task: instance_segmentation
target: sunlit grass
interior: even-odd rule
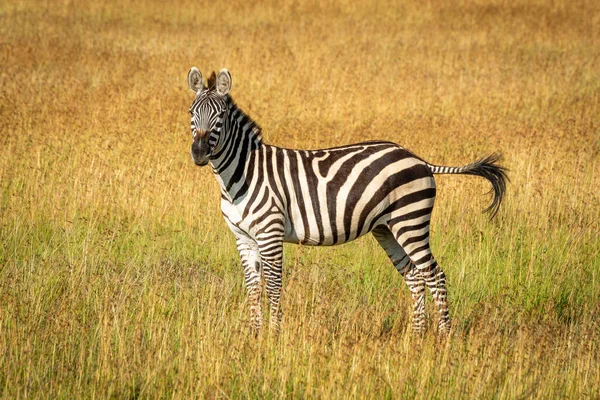
[[[593,2],[495,2],[481,0],[430,3],[288,2],[199,4],[195,2],[11,2],[0,7],[0,391],[5,398],[158,398],[282,398],[594,398],[600,387],[599,345],[600,289],[600,67],[597,8]],[[447,274],[453,333],[445,342],[436,337],[433,308],[428,303],[428,331],[422,339],[409,335],[411,295],[372,237],[330,249],[285,245],[283,321],[281,336],[250,336],[242,273],[233,238],[220,215],[218,187],[209,170],[195,167],[190,160],[187,73],[193,64],[205,73],[227,67],[233,75],[232,97],[262,126],[266,141],[285,147],[316,148],[373,139],[393,140],[434,164],[461,165],[493,151],[503,151],[511,180],[505,204],[492,222],[485,214],[487,183],[474,177],[440,176],[432,229],[432,250]]]

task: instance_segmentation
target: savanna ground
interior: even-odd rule
[[[599,398],[600,380],[600,7],[598,1],[494,0],[414,2],[273,2],[1,1],[0,8],[0,392],[6,398],[241,398]],[[194,167],[189,155],[190,138],[188,108],[193,98],[185,79],[192,64],[205,74],[226,67],[233,73],[233,99],[262,125],[266,141],[285,147],[316,148],[382,138],[400,143],[434,164],[461,165],[493,151],[503,151],[511,179],[506,200],[497,218],[490,222],[485,214],[487,182],[474,177],[438,176],[438,202],[432,222],[432,248],[448,277],[453,333],[446,341],[437,337],[430,303],[428,333],[421,339],[409,335],[411,298],[401,279],[371,236],[333,249],[286,246],[282,332],[278,338],[249,336],[243,277],[233,239],[220,215],[218,187],[209,169]]]

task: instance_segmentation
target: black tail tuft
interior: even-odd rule
[[[506,191],[506,184],[509,179],[507,175],[507,169],[497,163],[502,160],[502,155],[499,153],[494,153],[467,166],[465,170],[461,173],[472,175],[480,176],[490,181],[492,185],[492,190],[494,195],[492,203],[485,210],[485,212],[490,212],[490,219],[493,219],[497,213]]]

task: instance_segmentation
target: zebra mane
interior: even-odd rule
[[[262,134],[262,129],[258,123],[256,122],[241,109],[237,105],[233,99],[228,95],[228,103],[229,108],[232,112],[232,114],[238,114],[242,116],[241,120],[239,122],[240,127],[245,126],[249,126],[251,131],[254,133],[256,141],[261,144],[263,143]]]
[[[216,85],[216,74],[214,70],[211,75],[209,77],[207,81],[207,85],[206,86],[209,91],[211,91],[215,89]]]

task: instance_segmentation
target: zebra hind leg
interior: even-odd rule
[[[445,274],[442,269],[437,263],[431,254],[431,260],[432,264],[424,271],[420,273],[424,276],[425,282],[431,293],[435,301],[439,313],[438,328],[439,332],[443,334],[448,334],[450,330],[450,322],[448,304],[447,299],[446,278]]]
[[[425,281],[413,263],[411,262],[407,264],[405,275],[404,276],[405,280],[410,290],[413,301],[413,320],[412,325],[413,333],[421,335],[425,330],[426,315],[425,308]]]
[[[403,276],[410,291],[413,302],[412,333],[419,335],[423,333],[425,329],[425,281],[415,266],[410,260],[403,248],[398,243],[389,229],[383,226],[378,226],[372,232],[373,235],[384,250],[395,267]]]
[[[450,330],[450,322],[447,298],[446,279],[445,275],[441,267],[437,263],[431,252],[429,244],[429,228],[428,224],[420,224],[421,229],[410,230],[403,228],[397,230],[397,234],[394,235],[416,268],[414,274],[418,276],[420,281],[424,281],[431,293],[436,304],[439,318],[438,321],[438,329],[440,333],[447,334]]]

